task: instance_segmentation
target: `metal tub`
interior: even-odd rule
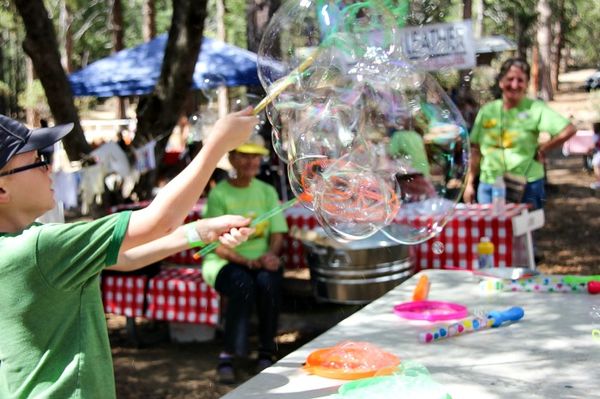
[[[322,237],[318,240],[313,241],[303,240],[307,263],[310,268],[312,288],[316,298],[324,301],[345,304],[364,304],[376,299],[414,274],[414,266],[410,258],[408,246],[391,241],[380,232],[366,239],[342,244]]]

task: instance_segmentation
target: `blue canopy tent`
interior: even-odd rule
[[[84,68],[69,75],[69,79],[74,96],[91,96],[102,97],[140,95],[151,93],[160,74],[165,49],[167,41],[167,35],[163,34],[148,42],[132,48],[123,50],[103,59],[97,61]],[[203,38],[201,51],[195,67],[192,88],[197,89],[205,88],[205,78],[210,82],[215,82],[215,76],[223,77],[226,86],[260,85],[257,73],[257,55],[244,49],[209,38]]]

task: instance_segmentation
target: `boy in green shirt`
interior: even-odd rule
[[[229,215],[180,226],[200,195],[217,162],[225,153],[243,142],[257,122],[250,109],[229,115],[217,122],[214,131],[197,157],[163,189],[148,207],[137,211],[114,214],[91,222],[41,225],[34,220],[55,206],[48,162],[38,151],[58,141],[72,129],[72,124],[32,130],[0,114],[0,305],[0,399],[33,397],[56,398],[115,398],[115,388],[111,356],[100,293],[99,274],[104,269],[128,271],[153,263],[173,253],[217,239],[226,246],[234,246],[246,240],[252,229],[248,228],[249,218]]]

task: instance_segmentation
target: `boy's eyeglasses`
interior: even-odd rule
[[[42,167],[47,171],[49,168],[50,163],[48,157],[44,154],[38,154],[35,162],[30,164],[26,165],[13,169],[0,173],[0,177],[1,177],[18,173],[28,170],[37,168]]]

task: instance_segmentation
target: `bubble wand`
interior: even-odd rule
[[[464,319],[458,322],[439,327],[434,330],[420,333],[418,338],[420,343],[430,343],[442,339],[466,333],[478,331],[489,328],[494,328],[499,327],[506,322],[511,321],[515,322],[519,320],[524,316],[524,310],[520,307],[513,307],[503,311],[493,311],[488,313],[486,317],[475,317]]]
[[[286,76],[272,84],[272,89],[257,105],[253,110],[253,114],[257,115],[265,109],[268,104],[269,104],[277,97],[288,87],[293,83],[297,76],[303,73],[314,61],[317,57],[319,51],[319,47],[297,67]]]
[[[298,198],[294,198],[289,200],[270,210],[259,216],[250,223],[250,227],[254,227],[264,221],[269,219],[279,213],[291,207],[297,203]],[[219,241],[214,241],[206,246],[202,249],[193,255],[193,259],[197,260],[205,256],[215,250],[219,245]]]
[[[321,44],[299,65],[295,68],[287,75],[273,83],[270,91],[253,109],[253,115],[258,115],[297,79],[301,75],[311,66],[318,57],[323,47],[331,45],[336,45],[342,49],[344,46],[344,41],[339,39],[336,34],[337,30],[334,24],[329,27],[330,30]],[[251,222],[250,227],[254,227],[259,223],[272,217],[297,203],[299,198],[294,198],[265,213]],[[345,23],[345,28],[354,27],[354,23],[358,16],[361,12],[361,8],[367,5],[374,7],[368,1],[349,5],[343,9],[343,13],[352,16]],[[391,7],[392,3],[388,0],[383,2],[383,7],[387,9],[393,9],[396,23],[399,25],[403,24],[408,10],[408,2],[405,0],[397,7]],[[215,241],[193,255],[195,261],[213,251],[219,245],[218,241]],[[376,0],[372,0],[378,5],[381,4]]]
[[[483,292],[509,291],[518,292],[547,292],[570,293],[583,293],[596,294],[600,293],[600,276],[594,276],[551,275],[539,275],[528,278],[505,280],[506,279],[486,278],[480,282],[480,287]]]

